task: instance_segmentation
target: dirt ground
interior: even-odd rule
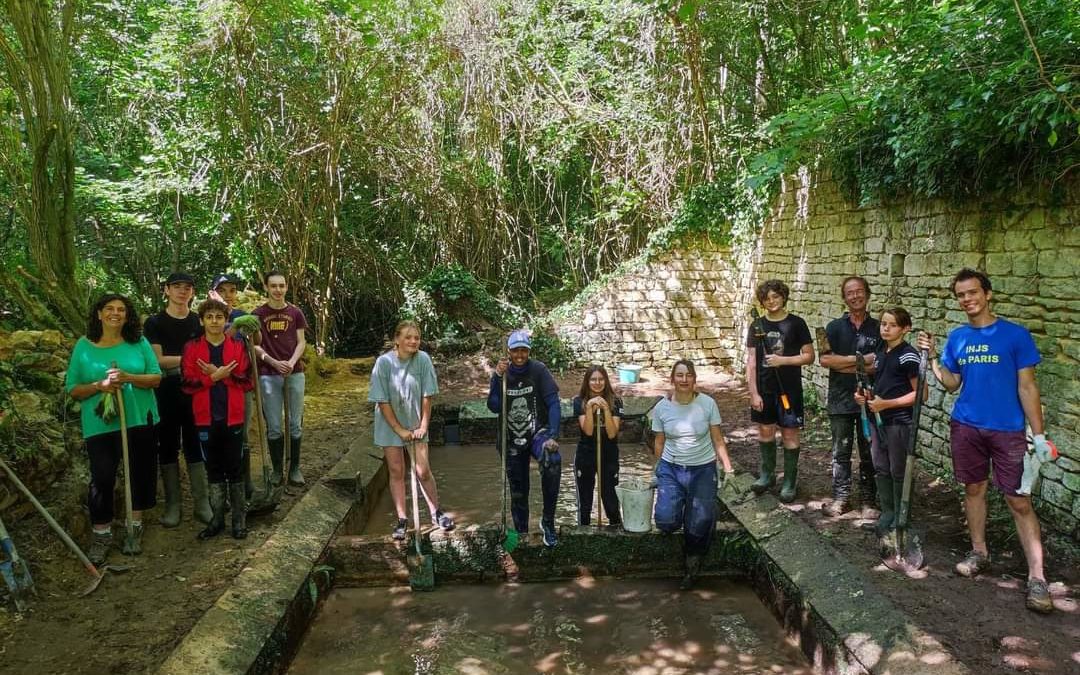
[[[251,536],[241,543],[224,536],[207,543],[196,540],[199,527],[190,520],[190,504],[185,504],[185,521],[174,531],[156,526],[157,511],[150,513],[142,557],[126,559],[115,551],[109,561],[135,565],[127,574],[110,574],[94,594],[86,598],[72,597],[89,580],[81,567],[35,515],[9,526],[21,552],[30,562],[40,596],[25,615],[16,615],[7,604],[0,612],[0,673],[151,673],[205,611],[211,606],[304,491],[294,489],[274,514],[250,520]],[[968,548],[959,496],[953,485],[920,473],[915,519],[929,530],[925,550],[929,564],[922,579],[907,579],[881,566],[872,536],[859,528],[860,523],[877,515],[868,506],[831,519],[823,510],[830,500],[830,463],[827,419],[811,414],[804,439],[799,498],[792,508],[856,565],[868,570],[877,587],[976,673],[1080,673],[1080,579],[1075,542],[1049,546],[1047,567],[1057,610],[1052,616],[1035,615],[1023,608],[1024,563],[1010,523],[992,519],[990,536],[996,561],[992,573],[973,580],[957,577],[951,570]],[[340,361],[338,370],[309,393],[306,404],[303,469],[310,485],[337,461],[347,446],[346,439],[370,422],[366,397],[371,360]],[[740,470],[757,470],[756,435],[749,421],[747,393],[738,381],[710,369],[700,369],[699,386],[716,398],[721,409],[732,455]],[[442,403],[486,396],[490,370],[480,357],[465,357],[438,363]],[[622,395],[666,392],[666,373],[644,370],[639,384],[619,387]],[[572,396],[581,385],[581,370],[557,376],[562,396]],[[47,499],[78,499],[81,495],[45,495]]]

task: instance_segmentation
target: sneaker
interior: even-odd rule
[[[556,531],[554,524],[541,523],[541,527],[543,538],[543,542],[544,546],[551,548],[556,546],[558,542]]]
[[[445,531],[449,531],[454,529],[455,525],[454,521],[440,509],[436,511],[432,518],[432,524],[435,526],[440,528]]]
[[[985,571],[989,567],[990,559],[988,555],[984,555],[973,550],[967,556],[964,560],[956,564],[955,569],[958,574],[965,577],[973,577]]]
[[[1026,607],[1030,610],[1045,614],[1051,613],[1053,609],[1052,599],[1046,581],[1039,579],[1028,579],[1027,586]]]
[[[93,531],[91,545],[87,552],[88,559],[95,565],[100,565],[105,562],[112,543],[112,536],[111,532],[100,533]]]
[[[398,519],[392,533],[392,539],[400,541],[406,539],[407,523],[407,519]]]

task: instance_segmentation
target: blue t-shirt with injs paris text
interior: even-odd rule
[[[962,326],[950,332],[941,356],[941,364],[950,371],[961,376],[962,382],[960,393],[952,412],[952,418],[956,421],[976,428],[998,431],[1024,431],[1025,417],[1020,400],[1018,388],[1020,370],[1037,365],[1042,360],[1031,334],[1025,327],[998,317],[992,324],[984,327]]]

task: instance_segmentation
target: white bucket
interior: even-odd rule
[[[637,533],[650,532],[654,499],[654,488],[650,487],[649,482],[635,479],[630,479],[615,486],[615,490],[620,502],[624,530]]]

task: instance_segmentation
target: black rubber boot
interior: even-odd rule
[[[198,535],[199,540],[205,540],[216,536],[222,532],[224,528],[224,503],[226,498],[227,484],[223,483],[211,483],[209,486],[209,500],[212,511],[212,516],[208,525]]]
[[[300,469],[300,461],[302,437],[292,437],[290,440],[290,465],[288,477],[288,485],[300,487],[305,486],[305,481]]]
[[[790,503],[795,500],[798,474],[798,461],[801,449],[797,448],[792,449],[784,448],[784,476],[779,498],[782,503]]]
[[[759,477],[751,486],[751,490],[756,494],[761,495],[775,485],[776,453],[776,441],[770,442],[759,442],[759,451],[761,459]]]
[[[702,560],[702,556],[698,555],[687,555],[685,558],[685,567],[684,576],[680,583],[679,588],[684,591],[691,590],[696,582],[696,579],[700,571]]]
[[[161,465],[161,473],[165,496],[165,505],[163,513],[159,520],[160,524],[164,527],[169,528],[177,527],[181,520],[181,492],[178,463]]]
[[[245,539],[248,534],[246,526],[246,499],[244,495],[245,486],[243,482],[229,483],[229,492],[232,503],[232,535],[234,539]]]
[[[275,439],[268,439],[268,446],[272,467],[272,481],[275,486],[281,485],[283,480],[284,447],[285,441],[284,437],[280,437]]]

